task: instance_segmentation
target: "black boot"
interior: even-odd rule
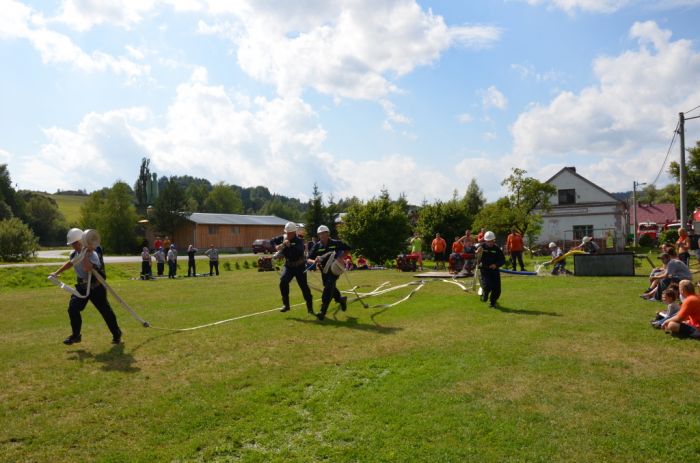
[[[81,336],[79,333],[78,335],[72,334],[62,342],[66,345],[70,345],[74,344],[82,342],[81,341]]]

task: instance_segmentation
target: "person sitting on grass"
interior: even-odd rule
[[[666,271],[666,264],[661,263],[663,265],[653,268],[649,275],[649,286],[645,292],[640,296],[644,299],[654,299],[654,295],[656,291],[659,281],[656,277],[662,274]]]
[[[669,250],[669,252],[660,255],[660,258],[666,267],[666,270],[662,273],[651,278],[659,283],[653,291],[653,298],[659,302],[661,299],[661,295],[665,289],[667,289],[671,282],[679,282],[683,280],[690,280],[692,275],[688,267],[678,259],[673,250]],[[651,294],[650,294],[645,298],[651,298]]]
[[[669,318],[674,316],[680,309],[677,301],[678,295],[676,289],[668,288],[662,294],[662,302],[667,305],[666,310],[657,312],[655,318],[650,322],[654,328],[660,329],[664,321]]]
[[[682,338],[691,338],[700,339],[700,297],[697,296],[692,282],[686,279],[681,281],[679,284],[680,293],[683,298],[683,302],[679,311],[673,316],[667,319],[663,322],[662,327],[666,332]]]

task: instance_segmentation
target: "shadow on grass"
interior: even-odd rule
[[[382,334],[393,334],[399,331],[403,330],[403,328],[397,327],[387,327],[374,324],[369,324],[359,323],[358,318],[348,316],[344,322],[327,316],[323,321],[312,319],[289,318],[291,320],[302,323],[336,327],[339,328],[346,328],[359,330],[361,331],[374,332]]]
[[[562,316],[560,313],[535,310],[516,309],[512,309],[507,307],[505,307],[498,305],[495,309],[500,311],[504,313],[509,313],[522,315],[539,316],[554,316],[558,317]]]
[[[76,356],[68,358],[71,360],[76,360],[83,364],[85,360],[93,360],[103,364],[101,368],[104,371],[119,371],[127,373],[134,373],[140,371],[140,368],[133,366],[136,361],[132,354],[124,352],[124,344],[119,344],[111,347],[108,351],[95,355],[83,349],[67,352]]]

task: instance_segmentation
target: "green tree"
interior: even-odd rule
[[[134,188],[135,202],[137,213],[143,216],[146,214],[146,210],[149,205],[148,202],[148,183],[151,176],[149,165],[150,163],[150,158],[142,158],[138,177],[135,183]]]
[[[190,212],[202,212],[207,198],[212,187],[208,187],[203,183],[192,183],[186,187],[184,194],[186,198],[186,209]]]
[[[38,245],[38,240],[29,227],[18,218],[14,217],[0,221],[0,259],[7,261],[20,260],[27,260],[35,255]]]
[[[419,211],[419,215],[416,230],[425,243],[430,243],[434,235],[439,232],[448,243],[456,236],[462,236],[464,232],[472,224],[472,219],[468,214],[463,202],[457,199],[456,193],[452,199],[446,202],[438,201],[436,203],[426,205]]]
[[[325,208],[325,212],[326,218],[324,223],[327,225],[330,231],[330,235],[334,237],[338,236],[338,232],[337,227],[336,220],[340,211],[337,204],[332,194],[329,197],[328,204]]]
[[[517,215],[513,209],[509,197],[504,197],[493,203],[488,203],[484,205],[474,219],[473,225],[475,229],[484,227],[498,234],[506,234],[518,220]]]
[[[353,246],[355,251],[364,255],[374,262],[383,263],[405,251],[405,243],[410,235],[411,230],[408,218],[400,204],[391,201],[387,194],[363,203],[358,203],[351,206],[344,217],[341,236]]]
[[[12,187],[12,183],[9,171],[6,164],[0,164],[0,219],[15,216],[20,217],[22,214],[18,202],[15,189]]]
[[[91,194],[81,208],[81,217],[80,224],[83,229],[96,229],[102,237],[102,247],[106,253],[119,254],[126,254],[134,252],[138,245],[136,231],[138,217],[133,202],[133,193],[129,185],[119,181],[110,188],[101,190]]]
[[[183,212],[186,204],[184,192],[177,182],[175,178],[171,177],[164,185],[160,192],[158,199],[156,201],[153,221],[157,229],[161,232],[168,234],[172,236],[177,228],[186,221]]]
[[[486,202],[483,192],[479,187],[475,179],[473,177],[469,184],[463,199],[464,206],[468,217],[469,217],[472,222],[474,218],[485,204]],[[471,227],[471,223],[467,226]]]
[[[315,236],[317,228],[326,222],[327,218],[323,202],[323,197],[316,183],[314,183],[313,193],[305,216],[305,225],[310,235]]]
[[[209,193],[204,204],[204,209],[206,212],[219,213],[233,213],[240,214],[244,212],[243,205],[239,193],[235,190],[222,182],[215,184]]]
[[[62,238],[67,226],[65,218],[61,213],[55,200],[43,194],[26,191],[22,191],[18,193],[23,199],[25,206],[25,221],[29,226],[37,237],[41,244],[51,244],[62,243]]]
[[[264,205],[259,212],[263,215],[273,215],[291,221],[299,221],[301,216],[299,211],[290,205],[285,203],[277,196],[273,196],[271,200]]]
[[[686,195],[689,214],[693,212],[694,208],[700,206],[700,139],[693,147],[686,149],[687,154],[686,159]],[[678,162],[674,161],[669,164],[669,172],[676,182],[680,183],[680,167]],[[679,200],[675,204],[679,208]]]
[[[557,193],[556,186],[541,182],[534,178],[525,176],[526,171],[518,168],[512,168],[512,174],[502,181],[501,185],[505,186],[509,192],[508,196],[511,218],[511,225],[518,229],[524,235],[538,235],[541,228],[542,221],[540,211],[548,212],[551,208],[551,197]],[[510,227],[496,230],[501,233],[506,233]]]

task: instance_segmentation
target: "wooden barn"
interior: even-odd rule
[[[173,241],[181,253],[191,244],[200,249],[206,249],[211,243],[220,250],[235,251],[251,251],[253,240],[260,239],[268,239],[282,234],[284,226],[288,220],[273,216],[205,213],[192,213],[187,218],[187,222],[176,231]]]

